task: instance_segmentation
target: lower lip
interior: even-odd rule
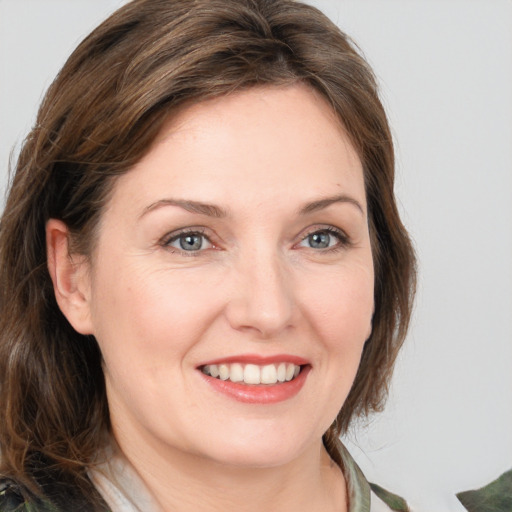
[[[290,399],[298,394],[305,382],[311,367],[305,365],[297,377],[290,381],[271,385],[251,385],[232,382],[228,380],[224,381],[220,379],[211,377],[202,373],[201,374],[205,381],[217,391],[234,399],[240,402],[256,404],[269,404],[278,403]]]

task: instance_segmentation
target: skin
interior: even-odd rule
[[[371,331],[374,275],[361,162],[342,127],[325,101],[305,85],[286,87],[257,88],[190,106],[169,121],[147,155],[115,184],[113,194],[102,217],[92,258],[67,254],[67,229],[60,221],[50,220],[47,229],[49,267],[60,307],[77,331],[95,335],[101,348],[114,436],[124,456],[129,460],[163,510],[183,511],[252,510],[346,510],[346,489],[342,472],[333,464],[322,445],[322,437],[344,403],[356,374],[364,344]],[[294,397],[274,404],[246,404],[220,393],[208,384],[197,367],[209,361],[249,354],[268,356],[287,354],[305,358],[310,367],[303,387]],[[187,252],[180,248],[179,232],[186,228],[199,233],[202,249]],[[222,216],[199,213],[172,203],[177,200],[207,203],[222,211]],[[326,234],[326,228],[340,231],[340,236],[327,232],[328,248],[312,246],[311,233]]]

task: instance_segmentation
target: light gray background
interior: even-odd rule
[[[397,189],[404,217],[414,239],[420,262],[419,292],[413,325],[395,375],[386,411],[352,432],[347,442],[369,479],[407,497],[415,512],[461,511],[453,492],[482,486],[512,466],[512,0],[311,0],[354,38],[377,71],[396,140],[398,161]],[[5,189],[9,151],[23,138],[32,123],[41,95],[76,44],[101,20],[124,1],[116,0],[0,0],[0,182]]]

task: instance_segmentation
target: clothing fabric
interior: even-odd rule
[[[114,455],[107,462],[89,473],[90,478],[113,512],[159,512],[159,508],[150,495],[144,484],[133,468],[121,457]],[[390,512],[394,510],[407,512],[408,508],[390,508],[386,502],[393,498],[399,499],[399,503],[406,503],[398,497],[377,486],[373,486],[379,494],[379,496],[368,482],[360,469],[343,444],[339,442],[338,448],[343,465],[342,470],[346,479],[349,505],[348,512]]]
[[[89,477],[106,503],[108,512],[159,512],[159,507],[135,470],[122,456],[112,453],[106,462],[89,471]],[[354,460],[340,441],[338,448],[341,458],[343,472],[346,480],[349,505],[348,512],[408,512],[407,504],[401,498],[386,491],[380,487],[368,482]],[[28,501],[24,500],[15,483],[7,481],[0,481],[0,512],[69,512],[70,508],[56,507],[43,501],[37,500]],[[73,511],[78,510],[87,511],[87,506],[76,507],[74,502]],[[59,501],[66,504],[66,497],[61,496]]]

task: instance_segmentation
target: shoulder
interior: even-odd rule
[[[487,512],[491,511],[498,512],[504,512],[512,510],[512,469],[500,475],[500,477],[484,487],[474,490],[461,492],[456,495],[458,499],[467,511],[472,512]]]
[[[11,480],[5,479],[0,479],[0,512],[58,512],[55,508],[34,497],[30,497],[29,493],[24,490],[22,486],[17,484]]]
[[[80,480],[74,480],[60,470],[45,466],[41,466],[31,473],[29,478],[35,488],[39,488],[39,492],[36,493],[20,479],[5,475],[0,475],[0,512],[90,512],[94,511],[101,512],[107,512],[109,509],[91,481],[89,486],[83,485]]]
[[[372,506],[370,512],[385,512],[389,511],[402,512],[410,512],[410,509],[404,499],[397,495],[388,491],[377,484],[369,483],[371,490],[371,502]]]
[[[349,512],[411,512],[405,500],[399,496],[390,492],[378,485],[369,483],[361,470],[344,445],[337,439],[336,448],[341,463],[340,465],[346,481],[349,498]]]

